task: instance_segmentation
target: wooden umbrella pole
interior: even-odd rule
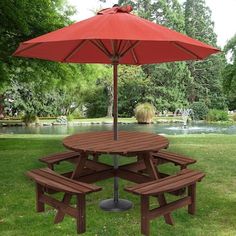
[[[100,206],[103,210],[110,211],[118,212],[119,211],[124,211],[129,209],[132,207],[132,203],[128,200],[119,198],[119,191],[118,178],[116,175],[114,178],[114,187],[113,198],[109,199],[106,199],[100,202]],[[118,62],[119,64],[118,58],[114,58],[112,61],[113,69],[113,138],[115,142],[118,141],[119,137],[118,132],[118,81]],[[119,166],[118,163],[118,159],[117,155],[114,155],[113,158],[114,169],[115,173]]]
[[[118,71],[117,73],[118,66],[118,62],[113,62],[113,128],[114,136],[114,140],[118,140],[118,124],[117,126],[118,120],[118,88],[117,84],[118,82]]]
[[[118,88],[117,82],[118,84],[118,70],[117,72],[118,67],[118,63],[114,61],[113,66],[113,130],[114,140],[118,140],[118,90],[117,92]],[[114,179],[114,203],[117,204],[118,204],[119,198],[119,192],[118,177],[115,176]],[[118,162],[117,155],[114,155],[113,159],[114,165],[114,170],[117,170],[118,168]]]

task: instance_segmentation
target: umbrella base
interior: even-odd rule
[[[131,201],[124,199],[118,199],[118,200],[116,203],[113,198],[111,199],[102,200],[99,205],[102,210],[107,211],[116,212],[125,211],[131,208],[132,208],[133,205]]]

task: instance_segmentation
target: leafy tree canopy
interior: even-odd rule
[[[224,77],[224,81],[223,86],[224,84],[224,90],[226,93],[228,100],[228,105],[230,109],[235,110],[236,108],[236,35],[234,35],[228,42],[225,47],[224,50],[227,56],[228,54],[229,58],[229,62],[225,68],[224,73],[223,71]]]

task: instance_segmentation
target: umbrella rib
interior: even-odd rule
[[[80,42],[67,56],[61,61],[64,62],[65,62],[77,52],[78,52],[83,45],[88,41],[86,40],[82,40],[82,42]]]
[[[121,52],[119,54],[120,56],[122,54],[122,50],[123,52],[126,48],[128,43],[129,42],[124,40],[122,41],[121,42],[120,47],[120,51],[117,52]],[[123,46],[122,43],[122,42],[124,42]]]
[[[112,57],[112,61],[115,62],[119,61],[119,59],[120,55],[118,54],[117,47],[117,40],[111,40],[112,50],[113,54]]]
[[[194,53],[188,49],[176,42],[173,42],[174,44],[175,45],[181,50],[185,52],[186,52],[192,56],[194,56],[198,59],[203,59],[203,58],[199,56],[195,53]]]
[[[104,49],[107,53],[109,56],[110,58],[112,55],[108,49],[106,47],[102,41],[103,40],[98,40],[98,44],[100,44],[103,49],[104,47]]]
[[[138,60],[136,54],[134,50],[134,48],[131,49],[132,56],[136,64],[138,64]],[[132,45],[131,41],[129,41],[130,45]]]
[[[108,48],[107,50],[103,44],[101,46],[101,42],[97,41],[90,40],[90,42],[103,52],[106,56],[110,58],[111,56],[110,52],[108,50]]]
[[[116,40],[111,40],[112,49],[113,55],[113,57],[116,53]]]
[[[125,51],[121,52],[120,57],[123,57],[126,53],[134,48],[140,41],[136,41],[128,47]]]
[[[117,49],[117,53],[119,54],[121,46],[123,41],[121,40],[119,40],[119,43]]]
[[[31,45],[31,44],[27,47],[15,52],[13,55],[16,55],[23,52],[27,50],[37,46],[43,43],[41,42],[37,43]],[[18,54],[16,54],[16,53],[17,53]]]

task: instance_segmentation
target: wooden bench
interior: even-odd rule
[[[186,169],[181,171],[177,175],[173,175],[165,178],[152,181],[146,183],[138,184],[134,186],[125,188],[126,191],[136,194],[141,195],[141,233],[148,236],[150,232],[149,225],[150,220],[160,216],[168,214],[177,209],[188,205],[188,214],[195,214],[196,208],[196,182],[201,180],[205,175],[205,174],[199,171]],[[149,196],[157,196],[161,194],[168,193],[181,189],[187,187],[188,187],[188,196],[184,197],[180,199],[151,210],[149,210]]]
[[[58,164],[63,161],[69,161],[79,157],[80,155],[80,153],[79,152],[69,151],[71,152],[66,152],[58,153],[46,156],[39,159],[42,162],[46,163],[48,167],[49,168],[53,170],[55,164]]]
[[[85,222],[86,216],[85,195],[92,192],[100,191],[101,187],[94,185],[81,182],[70,179],[58,174],[52,170],[48,168],[42,169],[37,169],[27,172],[27,176],[34,180],[36,184],[36,212],[43,212],[45,209],[45,203],[59,210],[64,213],[76,218],[77,224],[77,232],[82,233],[86,231],[86,220]],[[51,189],[56,191],[63,192],[67,194],[67,196],[76,195],[77,202],[75,208],[73,207],[64,199],[60,201],[48,195],[46,195],[44,189],[46,188]],[[60,222],[55,217],[54,223]]]
[[[153,153],[153,156],[154,160],[157,160],[157,164],[161,164],[167,162],[171,162],[181,167],[181,169],[185,169],[187,166],[196,162],[196,160],[185,156],[180,154],[178,154],[164,150],[160,150],[159,152],[155,153]]]

